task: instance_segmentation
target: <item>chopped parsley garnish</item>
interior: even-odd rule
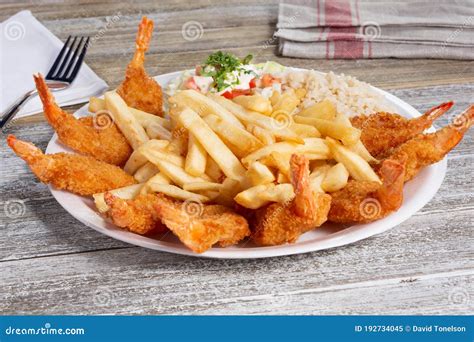
[[[252,73],[252,70],[246,70],[241,66],[249,64],[253,57],[252,55],[248,55],[243,59],[241,59],[232,54],[220,51],[218,51],[208,56],[206,62],[201,67],[201,75],[213,77],[214,81],[213,86],[219,91],[231,86],[239,83],[239,79],[232,74],[234,71],[247,73]]]

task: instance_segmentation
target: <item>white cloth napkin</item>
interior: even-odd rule
[[[0,112],[3,113],[16,99],[35,87],[32,75],[39,72],[45,76],[52,65],[63,45],[62,41],[54,35],[34,17],[30,11],[21,11],[0,24]],[[71,105],[87,101],[89,97],[100,94],[109,86],[100,78],[84,63],[72,85],[66,90],[55,92],[54,95],[59,105]],[[15,118],[31,115],[42,111],[42,105],[39,97],[35,96],[24,106]]]

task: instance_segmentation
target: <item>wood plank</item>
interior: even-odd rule
[[[54,314],[69,313],[105,314],[109,313],[124,314],[136,313],[147,314],[198,314],[213,313],[217,314],[310,313],[324,314],[339,313],[353,314],[368,313],[394,314],[404,312],[423,314],[446,313],[468,314],[471,307],[473,271],[468,263],[457,265],[449,271],[435,272],[439,268],[445,269],[451,250],[432,251],[439,254],[440,265],[425,260],[426,250],[421,248],[411,255],[395,254],[374,255],[373,250],[365,249],[362,241],[353,252],[348,248],[304,255],[263,260],[220,261],[176,256],[135,248],[42,258],[2,263],[3,277],[0,297],[4,306],[4,313]],[[459,303],[453,300],[461,296],[467,296]]]

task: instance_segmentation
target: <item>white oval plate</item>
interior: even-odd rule
[[[423,207],[436,193],[443,181],[446,171],[447,165],[446,158],[440,162],[424,169],[416,178],[406,184],[404,190],[404,201],[402,207],[396,212],[383,219],[367,224],[361,224],[345,227],[333,224],[326,224],[301,236],[296,243],[270,247],[257,247],[248,242],[244,242],[239,245],[225,248],[213,248],[202,254],[196,254],[183,245],[179,240],[170,233],[166,234],[158,239],[138,235],[118,228],[109,221],[99,215],[91,198],[82,197],[71,193],[50,188],[52,194],[62,207],[81,222],[99,232],[118,240],[142,247],[179,254],[215,258],[243,259],[248,258],[261,258],[297,254],[327,249],[352,243],[386,231],[396,226],[406,220]],[[417,110],[400,99],[378,88],[373,88],[383,95],[396,112],[407,117],[417,117],[421,115]],[[50,141],[46,150],[46,153],[73,152],[59,142],[55,133]],[[165,88],[168,82],[176,78],[182,72],[176,72],[158,76],[154,78]],[[86,104],[74,114],[79,117],[89,115]]]

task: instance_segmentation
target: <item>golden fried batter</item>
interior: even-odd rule
[[[55,188],[68,191],[85,196],[103,192],[136,183],[134,178],[118,167],[95,159],[91,157],[63,153],[59,153],[48,155],[43,154],[40,149],[30,143],[19,140],[11,134],[7,139],[8,144],[20,158],[26,161],[32,171],[43,183],[52,184]]]
[[[163,223],[189,248],[197,253],[202,253],[216,244],[222,247],[233,245],[250,235],[249,227],[246,219],[242,216],[237,214],[230,209],[220,205],[206,205],[192,201],[186,202],[176,201],[162,194],[157,194],[158,200],[153,204],[156,210]]]
[[[148,19],[147,17],[143,17],[140,23],[136,39],[136,48],[134,56],[127,68],[125,79],[117,90],[118,93],[130,107],[136,108],[155,115],[163,116],[162,99],[162,90],[160,85],[146,73],[144,66],[145,54],[149,46],[154,25],[152,20]]]
[[[330,207],[331,199],[329,195],[321,193],[316,193],[311,190],[309,183],[309,162],[306,157],[294,154],[290,159],[291,175],[291,179],[295,192],[295,197],[291,202],[285,203],[274,203],[262,208],[258,209],[255,214],[255,218],[251,238],[257,245],[277,245],[289,242],[295,242],[300,235],[321,225],[327,220],[327,215]]]
[[[94,117],[86,117],[78,120],[73,116],[64,111],[57,105],[51,92],[47,86],[42,76],[40,75],[33,75],[39,95],[43,104],[43,109],[47,120],[56,132],[61,143],[82,154],[93,157],[110,164],[122,166],[128,159],[132,150],[126,139],[117,127],[110,116],[104,113],[102,118],[100,113]]]
[[[391,159],[400,159],[405,153],[408,157],[405,176],[405,181],[411,180],[422,169],[427,166],[435,163],[439,161],[457,145],[462,139],[465,133],[472,125],[474,121],[474,106],[470,106],[467,110],[454,119],[453,123],[448,126],[441,129],[434,133],[426,134],[421,134],[401,145],[392,151]]]
[[[132,200],[125,200],[117,197],[108,192],[103,196],[106,203],[110,208],[107,212],[107,216],[111,218],[116,225],[123,228],[126,228],[132,232],[139,234],[146,234],[152,231],[155,232],[167,231],[166,227],[162,223],[153,206],[158,200],[158,196],[155,194],[141,194]]]
[[[344,188],[331,194],[332,199],[331,206],[328,217],[329,221],[340,223],[365,223],[377,220],[386,216],[400,207],[403,201],[403,189],[405,169],[406,155],[404,157],[400,156],[401,162],[394,160],[385,160],[382,164],[378,172],[383,182],[382,184],[375,182],[350,180]]]
[[[351,122],[353,126],[361,130],[361,141],[374,158],[380,159],[387,156],[387,152],[421,133],[432,125],[433,121],[450,109],[454,102],[448,102],[440,105],[429,110],[420,117],[413,119],[407,119],[397,114],[381,112],[368,116],[364,115],[351,118]]]

